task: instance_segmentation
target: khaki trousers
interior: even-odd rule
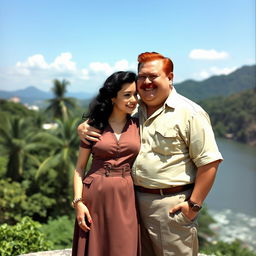
[[[138,192],[136,192],[141,222],[142,256],[196,256],[198,253],[198,248],[197,225],[196,220],[190,221],[181,211],[174,214],[169,214],[169,210],[175,205],[184,201],[190,197],[192,190],[187,190],[187,191],[171,195],[160,195]]]

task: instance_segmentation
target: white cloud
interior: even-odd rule
[[[107,63],[95,62],[89,64],[89,69],[94,72],[96,73],[98,72],[102,72],[107,75],[109,75],[113,72],[113,68]]]
[[[198,76],[202,79],[205,79],[209,77],[210,75],[211,74],[207,71],[203,70],[204,71],[199,72]]]
[[[214,60],[221,59],[225,59],[229,57],[229,54],[227,52],[223,51],[219,52],[214,49],[207,50],[203,49],[192,49],[189,54],[189,58],[194,59]]]
[[[237,69],[237,67],[229,67],[221,68],[215,67],[211,67],[210,70],[213,74],[220,75],[225,74],[223,75],[227,75],[231,73]]]
[[[227,75],[231,73],[237,69],[237,67],[227,67],[221,68],[214,66],[212,67],[211,67],[207,70],[202,70],[199,72],[194,74],[193,77],[197,79],[205,79],[211,76],[216,75]]]
[[[1,83],[2,89],[14,90],[24,88],[30,85],[32,85],[44,90],[49,90],[52,86],[53,79],[66,79],[71,82],[70,91],[85,91],[96,92],[106,78],[115,71],[122,70],[136,70],[136,64],[131,64],[126,60],[124,59],[116,61],[113,65],[103,62],[95,62],[89,63],[87,67],[78,68],[76,63],[72,58],[72,54],[68,52],[65,52],[56,57],[52,62],[47,62],[42,54],[36,54],[27,58],[25,61],[18,61],[14,67],[9,67],[1,68],[0,73]]]
[[[49,65],[50,68],[54,68],[60,71],[76,71],[76,63],[72,61],[71,62],[72,56],[72,54],[67,52],[65,53],[61,53],[61,55],[57,57],[56,58],[53,63]]]
[[[120,70],[128,70],[129,68],[129,64],[127,60],[123,59],[124,60],[117,61],[114,66],[115,71]]]
[[[116,71],[127,70],[133,70],[135,69],[135,65],[133,64],[129,64],[127,60],[123,59],[114,63],[113,67],[109,64],[104,62],[93,62],[89,64],[89,70],[96,73],[102,73],[106,75],[109,75]]]
[[[83,69],[81,70],[81,74],[80,78],[86,80],[90,79],[89,78],[89,73],[88,69]]]
[[[35,68],[44,69],[48,68],[48,65],[45,60],[43,55],[39,54],[37,54],[30,57],[24,62],[17,62],[16,67],[19,68],[27,68],[27,69],[31,68]]]

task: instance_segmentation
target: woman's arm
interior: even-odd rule
[[[79,152],[77,163],[76,162],[76,167],[74,173],[74,199],[77,199],[82,198],[83,183],[82,182],[84,175],[84,170],[88,162],[91,151],[91,149],[84,148],[80,147]],[[88,208],[84,204],[82,201],[78,201],[75,205],[76,212],[76,216],[79,226],[85,231],[90,230],[90,227],[86,224],[85,219],[86,217],[89,223],[93,222],[92,221]]]

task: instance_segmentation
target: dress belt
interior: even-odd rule
[[[194,183],[190,184],[189,184],[177,186],[168,188],[158,189],[152,189],[139,186],[135,186],[135,190],[140,192],[147,193],[163,195],[173,194],[185,191],[194,187]]]
[[[88,176],[95,173],[96,174],[103,175],[107,177],[123,176],[131,176],[131,169],[129,165],[130,164],[125,164],[121,166],[114,166],[108,163],[107,163],[103,165],[104,166],[100,168],[95,171],[92,171],[88,173]]]

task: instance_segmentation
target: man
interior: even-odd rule
[[[173,255],[180,256],[197,255],[198,251],[197,226],[196,221],[197,215],[203,203],[213,184],[219,163],[223,159],[217,147],[208,115],[200,106],[178,94],[172,85],[173,77],[173,64],[171,60],[155,52],[139,54],[137,89],[141,99],[141,103],[138,111],[140,123],[141,148],[133,167],[133,176],[142,224],[142,256],[165,256]],[[98,136],[94,129],[83,123],[78,129],[81,138],[86,133],[85,139],[91,139],[91,136]]]

